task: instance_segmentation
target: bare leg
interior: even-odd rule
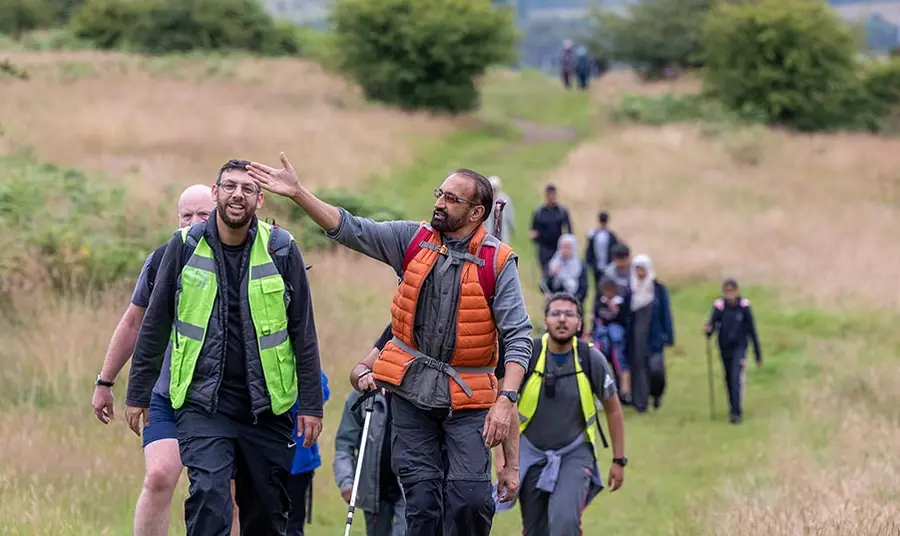
[[[165,438],[153,442],[144,447],[145,465],[145,477],[141,493],[137,502],[134,523],[134,536],[167,536],[170,521],[171,505],[175,488],[181,473],[182,467],[177,439],[171,438]]]
[[[235,482],[233,479],[231,482],[231,488],[233,504],[233,520],[231,532],[231,536],[240,536],[240,531],[239,514],[238,505],[236,499],[236,495]]]

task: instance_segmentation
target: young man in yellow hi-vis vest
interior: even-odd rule
[[[242,534],[285,536],[290,505],[287,487],[298,436],[303,436],[305,448],[316,442],[322,426],[323,398],[318,346],[306,268],[297,245],[287,231],[258,220],[256,213],[263,203],[263,193],[246,172],[247,161],[231,160],[221,167],[211,191],[217,206],[208,221],[180,229],[171,239],[162,259],[134,352],[126,396],[126,420],[134,431],[147,422],[152,391],[160,371],[166,346],[171,342],[169,396],[175,416],[180,455],[190,481],[190,494],[185,503],[185,519],[188,536],[228,535],[233,521],[230,482],[233,477]]]
[[[596,399],[602,403],[611,436],[613,452],[607,481],[611,492],[622,486],[627,460],[624,455],[624,422],[614,380],[604,356],[585,341],[577,340],[582,322],[582,307],[573,295],[562,292],[551,295],[545,305],[546,334],[534,341],[533,352],[519,398],[520,428],[519,468],[521,484],[519,493],[524,536],[581,536],[581,513],[603,487],[597,457],[601,442],[606,442],[599,427]],[[498,448],[498,468],[506,464]],[[498,510],[509,509],[513,504],[498,504]]]

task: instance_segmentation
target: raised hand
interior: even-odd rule
[[[295,170],[283,151],[280,156],[283,168],[277,169],[261,163],[253,162],[247,167],[248,174],[261,188],[273,193],[287,197],[292,197],[297,194],[300,188],[300,182]]]

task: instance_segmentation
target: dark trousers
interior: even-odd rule
[[[725,381],[729,399],[730,415],[734,417],[742,417],[742,401],[743,379],[746,355],[746,347],[738,347],[736,348],[720,348],[720,350],[725,377]]]
[[[307,516],[311,513],[312,483],[314,475],[314,471],[295,474],[290,475],[288,486],[288,493],[291,503],[286,536],[304,536],[304,527],[307,521]]]
[[[295,448],[292,417],[288,415],[276,416],[270,413],[260,415],[259,422],[253,425],[249,413],[246,419],[235,419],[220,413],[212,414],[189,404],[176,411],[176,417],[180,454],[190,482],[189,496],[185,501],[185,519],[188,536],[230,536],[232,520],[231,478],[235,480],[235,498],[238,506],[241,534],[251,536],[286,536],[290,504],[287,489],[290,468]]]
[[[639,413],[648,410],[649,401],[652,397],[654,407],[659,407],[666,387],[666,376],[664,359],[661,352],[654,352],[648,355],[628,355],[631,378],[631,387],[632,405]]]
[[[551,247],[538,244],[538,258],[541,268],[543,277],[547,277],[549,275],[548,266],[550,261],[555,253],[557,248],[555,246]]]
[[[366,528],[366,536],[393,536],[397,534],[405,534],[405,523],[404,516],[405,509],[401,502],[380,501],[378,508],[379,513],[364,512],[364,516]]]
[[[482,437],[485,417],[488,410],[460,410],[448,415],[446,410],[423,411],[398,396],[392,396],[392,468],[403,486],[406,499],[407,536],[486,536],[490,534],[495,507],[492,496],[491,477],[491,454]]]

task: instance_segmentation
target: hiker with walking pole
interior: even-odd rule
[[[545,324],[547,331],[542,337],[533,340],[533,350],[519,400],[520,422],[519,460],[521,487],[519,493],[524,536],[580,536],[582,512],[605,486],[598,466],[600,446],[609,447],[598,419],[597,399],[602,404],[612,441],[612,453],[608,478],[609,491],[616,491],[623,483],[627,460],[624,454],[624,420],[614,380],[605,357],[588,342],[577,338],[576,334],[583,321],[582,305],[571,293],[560,292],[552,295],[545,304]],[[498,465],[504,462],[502,454],[498,452]],[[510,504],[497,506],[502,510],[511,508]]]
[[[749,300],[741,297],[737,281],[730,278],[722,283],[722,297],[715,300],[708,320],[702,329],[708,338],[716,332],[729,400],[730,414],[729,421],[733,424],[741,424],[743,415],[742,401],[745,378],[745,365],[748,340],[753,344],[756,364],[760,367],[763,361],[753,315]]]
[[[333,467],[335,482],[344,500],[350,505],[355,481],[354,468],[361,464],[357,493],[351,507],[363,510],[367,536],[404,536],[406,532],[405,511],[405,502],[400,484],[391,467],[391,428],[390,394],[377,389],[370,374],[359,381],[362,392],[376,391],[372,397],[372,415],[367,436],[363,434],[365,414],[359,411],[357,402],[362,396],[354,389],[347,398],[335,439],[335,449]],[[392,337],[390,323],[386,328],[370,353],[373,360]],[[368,444],[365,459],[361,460],[361,444],[364,440]]]
[[[357,390],[359,379],[371,375],[377,386],[391,391],[393,438],[392,466],[401,481],[407,501],[406,516],[409,535],[486,536],[490,533],[495,508],[491,496],[491,449],[506,439],[518,413],[515,401],[530,356],[532,328],[521,289],[515,255],[510,247],[488,233],[483,224],[493,206],[493,189],[485,176],[468,169],[458,169],[448,174],[434,191],[435,200],[430,224],[411,221],[378,222],[353,215],[318,199],[301,183],[286,156],[281,153],[282,169],[255,162],[248,166],[249,173],[263,188],[294,200],[332,240],[392,267],[401,279],[391,307],[393,336],[375,360],[367,359],[355,366],[350,381]],[[498,343],[504,347],[506,373],[501,385],[494,377],[498,358]],[[500,478],[506,486],[518,488],[518,468],[508,467]]]

